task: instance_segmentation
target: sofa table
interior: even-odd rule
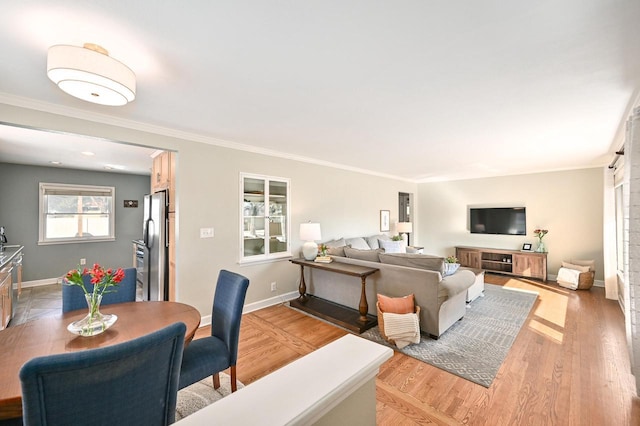
[[[290,302],[291,306],[329,321],[355,332],[361,333],[377,324],[377,317],[368,314],[368,304],[366,294],[366,277],[378,272],[377,268],[334,262],[328,263],[323,263],[298,259],[290,259],[292,263],[300,266],[301,270],[299,289],[300,296]],[[307,294],[304,273],[304,266],[361,278],[361,295],[358,310],[350,308]]]

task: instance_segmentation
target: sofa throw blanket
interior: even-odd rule
[[[390,339],[394,340],[398,348],[401,349],[412,343],[420,343],[420,332],[418,315],[414,313],[405,314],[383,313],[384,329],[386,336]]]
[[[560,286],[574,290],[576,290],[578,286],[579,280],[580,271],[563,267],[562,266],[559,270],[557,277],[557,282]]]

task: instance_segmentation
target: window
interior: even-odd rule
[[[257,175],[241,174],[240,179],[241,196],[240,211],[240,222],[242,228],[240,234],[240,262],[248,262],[268,260],[277,258],[290,257],[290,246],[289,201],[289,179],[277,178]]]
[[[40,183],[39,244],[51,244],[85,242],[106,241],[115,240],[115,214],[114,210],[115,188],[111,187],[76,185],[49,183]]]

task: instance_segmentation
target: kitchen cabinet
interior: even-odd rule
[[[241,174],[240,215],[241,228],[240,233],[240,262],[259,261],[290,256],[290,197],[289,193],[290,183],[289,179],[247,174]]]
[[[171,212],[168,214],[169,238],[169,245],[168,249],[169,253],[168,255],[169,259],[168,271],[169,275],[169,301],[175,301],[175,283],[176,271],[175,228],[175,213]]]
[[[0,269],[0,331],[6,328],[11,318],[13,306],[12,305],[12,293],[13,289],[12,278],[12,272],[13,268],[12,264],[9,264]]]
[[[175,212],[175,153],[167,151],[163,151],[154,157],[153,161],[151,179],[151,191],[156,192],[166,190],[169,198],[169,212]]]

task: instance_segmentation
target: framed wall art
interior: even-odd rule
[[[380,210],[380,231],[382,232],[386,232],[390,231],[390,211],[388,210]]]

